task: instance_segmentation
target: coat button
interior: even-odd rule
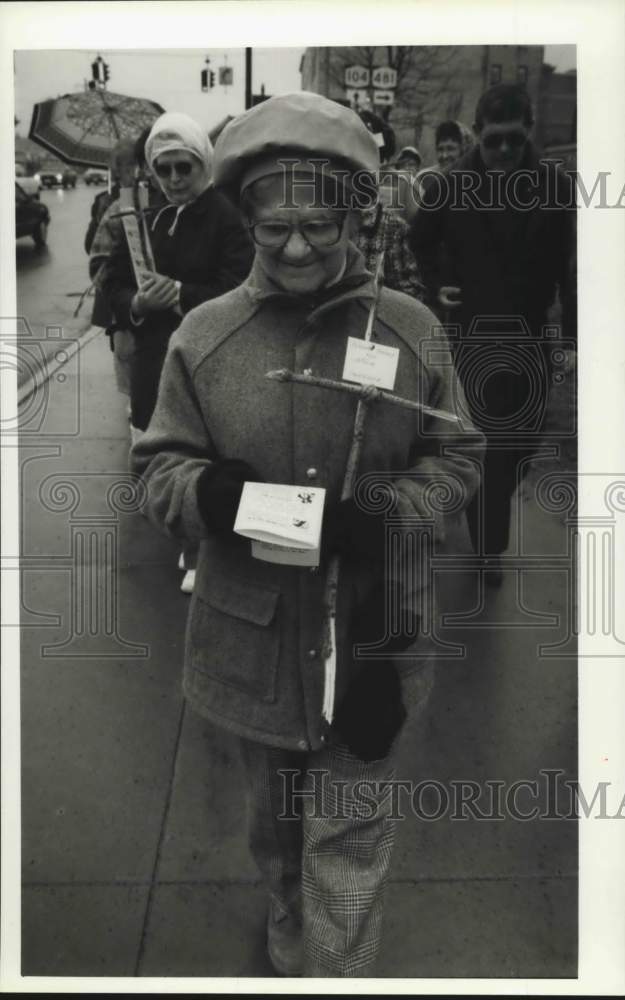
[[[317,469],[315,467],[311,467],[306,470],[306,475],[308,479],[313,479],[317,477],[318,473]]]
[[[317,657],[318,653],[319,652],[315,649],[310,649],[308,652],[308,658],[310,659],[314,659]]]
[[[300,740],[299,739],[298,744],[299,749],[304,751],[308,749],[308,745],[306,741],[304,740]]]

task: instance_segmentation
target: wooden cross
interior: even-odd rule
[[[459,424],[460,418],[451,412],[435,409],[424,404],[400,397],[371,385],[361,385],[314,376],[309,369],[299,374],[286,369],[279,369],[265,373],[268,379],[284,382],[290,382],[353,394],[359,397],[354,423],[352,439],[341,494],[341,500],[349,499],[353,495],[364,435],[365,421],[369,404],[376,401],[382,401],[406,408],[421,411],[449,422]],[[336,609],[340,563],[338,554],[333,554],[328,567],[324,590],[324,629],[322,651],[324,662],[324,692],[322,715],[327,724],[331,724],[334,713],[336,670]],[[364,338],[365,342],[371,341],[384,273],[384,252],[378,258],[374,279],[375,296],[369,312]]]

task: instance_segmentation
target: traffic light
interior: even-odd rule
[[[109,65],[107,65],[99,54],[98,56],[91,65],[92,75],[92,83],[95,85],[89,88],[94,90],[96,85],[104,86],[110,77]]]
[[[214,87],[215,83],[215,73],[207,69],[201,69],[201,90],[205,92]]]

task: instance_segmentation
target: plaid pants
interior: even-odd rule
[[[382,783],[394,779],[397,743],[387,758],[364,764],[341,744],[306,753],[278,749],[241,739],[242,758],[248,779],[249,847],[273,900],[302,925],[304,948],[304,977],[371,977],[380,945],[384,895],[390,869],[396,822],[392,817],[392,796]],[[417,695],[423,707],[429,692],[425,676],[417,680]]]

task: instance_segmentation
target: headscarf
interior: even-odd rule
[[[157,119],[152,127],[145,144],[145,159],[152,173],[155,160],[164,153],[172,151],[185,151],[197,158],[202,163],[204,170],[202,192],[212,184],[213,146],[205,130],[193,119],[185,113],[175,112],[166,112]],[[175,218],[167,232],[171,237],[174,233],[181,213],[187,208],[189,203],[177,206]],[[166,205],[157,214],[152,223],[152,229],[154,229],[161,215],[172,206]],[[155,175],[160,187],[165,192],[159,178]]]
[[[186,151],[200,160],[204,167],[207,187],[212,177],[213,153],[213,148],[207,133],[197,122],[185,113],[177,112],[166,112],[156,120],[148,136],[145,147],[145,158],[148,165],[152,170],[154,162],[159,155],[171,151]]]

